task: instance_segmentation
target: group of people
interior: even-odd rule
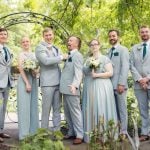
[[[119,31],[114,29],[108,31],[108,37],[111,47],[105,57],[100,51],[101,43],[96,39],[92,39],[89,44],[90,52],[90,56],[84,60],[82,54],[80,53],[81,41],[79,37],[75,36],[70,36],[67,41],[68,54],[63,54],[57,46],[53,45],[54,33],[51,28],[45,28],[42,33],[43,35],[43,41],[39,43],[35,50],[35,53],[32,53],[30,39],[27,37],[23,37],[21,41],[22,50],[18,58],[18,66],[20,74],[17,86],[17,103],[18,113],[19,135],[20,141],[30,134],[34,134],[39,127],[38,98],[38,85],[36,76],[39,71],[40,77],[40,84],[42,95],[42,104],[41,127],[49,129],[49,118],[51,107],[53,110],[53,126],[50,130],[55,131],[60,130],[61,117],[60,113],[62,98],[60,94],[63,94],[63,104],[65,116],[68,127],[68,131],[64,138],[65,139],[73,139],[73,144],[81,144],[83,141],[90,142],[90,137],[88,133],[92,132],[99,123],[101,117],[103,118],[105,127],[109,120],[113,120],[116,124],[120,122],[119,134],[125,138],[127,137],[127,120],[128,122],[126,101],[128,85],[127,82],[129,68],[131,72],[134,80],[134,87],[135,95],[138,101],[142,123],[140,141],[144,141],[149,139],[149,129],[150,125],[149,116],[149,109],[150,87],[149,83],[150,79],[150,69],[149,65],[150,59],[150,28],[147,26],[142,26],[139,31],[142,42],[133,46],[131,50],[130,56],[127,48],[120,44],[119,36]],[[0,108],[0,142],[3,142],[5,138],[11,137],[3,132],[6,107],[10,87],[12,86],[11,71],[11,65],[13,58],[12,51],[6,46],[8,35],[6,28],[0,28]],[[23,63],[29,58],[33,60],[37,60],[40,66],[40,70],[35,70],[34,72],[30,72],[23,69]],[[98,63],[98,67],[92,67],[91,62],[91,58]],[[62,61],[65,66],[61,69],[59,65]],[[80,85],[83,80],[83,86],[82,93]]]

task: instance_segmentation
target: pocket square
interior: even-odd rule
[[[70,58],[72,57],[68,58],[68,62],[72,62],[72,58]]]
[[[115,51],[114,56],[119,56],[119,54],[120,53],[116,52]]]

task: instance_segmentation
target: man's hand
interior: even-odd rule
[[[63,60],[67,60],[68,58],[68,54],[64,54],[62,55],[63,59]]]
[[[118,85],[117,90],[118,93],[121,94],[125,91],[125,89],[124,85]]]
[[[71,93],[74,95],[76,94],[76,87],[72,85],[68,85],[70,88]]]
[[[141,79],[137,82],[139,82],[141,87],[145,90],[146,90],[148,85],[149,79],[146,77]]]

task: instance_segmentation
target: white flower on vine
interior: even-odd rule
[[[131,106],[133,108],[137,108],[137,103],[132,103]]]

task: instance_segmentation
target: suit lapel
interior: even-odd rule
[[[52,45],[51,49],[48,48],[49,44],[48,46],[48,43],[47,43],[43,41],[42,40],[41,45],[45,46],[46,52],[48,56],[56,56],[56,55],[53,49],[54,49]]]
[[[0,57],[1,63],[6,64],[7,63],[2,52],[2,50],[0,50]]]
[[[70,62],[68,61],[70,57],[71,59],[74,57],[72,56],[76,56],[74,55],[78,52],[76,50],[73,54],[72,52],[69,58],[65,61],[64,66],[65,69],[66,64]]]

